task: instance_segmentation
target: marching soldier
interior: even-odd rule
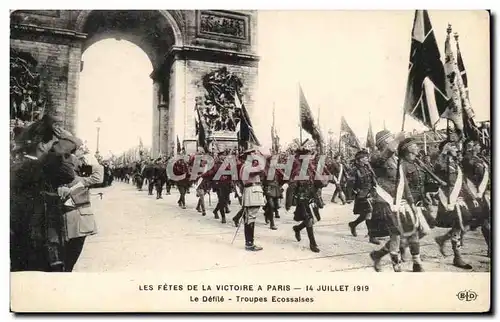
[[[489,258],[491,255],[491,239],[490,235],[491,231],[490,216],[491,211],[490,206],[490,202],[486,194],[488,188],[489,178],[489,167],[487,162],[480,156],[481,150],[481,146],[477,141],[469,140],[464,143],[465,148],[464,157],[462,163],[466,182],[466,186],[468,189],[467,203],[473,216],[471,227],[472,230],[480,226],[483,236],[488,247],[487,252]]]
[[[149,161],[147,161],[144,167],[142,172],[142,176],[144,180],[147,180],[148,186],[148,195],[153,195],[153,189],[155,185],[155,177],[154,179],[155,169],[156,165]]]
[[[297,241],[301,241],[301,230],[306,228],[309,239],[311,251],[318,253],[320,251],[315,239],[313,227],[315,219],[320,220],[318,196],[317,190],[324,185],[314,179],[315,173],[310,166],[308,173],[308,180],[294,180],[296,175],[294,173],[292,179],[295,183],[289,187],[290,190],[286,201],[286,208],[287,212],[291,208],[293,199],[296,199],[296,207],[294,213],[294,220],[301,223],[293,227],[294,233]],[[296,156],[305,155],[309,154],[311,152],[304,148],[299,148],[296,152]]]
[[[464,200],[465,193],[463,177],[463,172],[457,161],[457,153],[458,149],[455,143],[447,140],[440,143],[439,147],[440,155],[435,167],[435,173],[443,180],[447,182],[447,187],[442,187],[438,192],[439,200],[438,211],[436,221],[436,226],[444,228],[451,228],[445,235],[436,237],[435,240],[439,247],[441,253],[445,256],[444,245],[450,239],[454,255],[453,265],[463,269],[470,269],[473,267],[464,261],[461,252],[461,241],[471,222],[471,214]]]
[[[279,218],[278,212],[279,206],[279,199],[281,196],[281,187],[279,182],[280,178],[275,176],[272,180],[267,180],[267,170],[266,174],[263,180],[263,186],[264,194],[266,199],[265,212],[264,214],[266,223],[270,223],[270,230],[277,230],[277,228],[274,221],[274,217]],[[268,163],[270,162],[268,159]]]
[[[255,221],[260,208],[265,204],[260,177],[262,172],[252,172],[252,168],[260,166],[258,160],[254,160],[251,164],[249,161],[244,164],[241,169],[240,176],[243,186],[242,206],[244,210],[244,220],[245,248],[249,251],[261,251],[263,248],[255,244],[254,240],[255,232]],[[251,149],[244,152],[243,154],[247,156],[247,161],[249,156],[256,156],[255,149]]]
[[[352,235],[356,237],[357,236],[356,227],[366,219],[368,228],[372,214],[372,204],[371,199],[374,194],[373,188],[376,184],[374,175],[370,168],[369,161],[369,155],[365,149],[357,152],[355,156],[354,182],[355,197],[353,213],[359,217],[348,224]],[[368,233],[370,242],[376,244],[381,244],[371,233],[372,232],[369,228]]]
[[[153,175],[156,192],[157,194],[156,199],[163,199],[162,195],[163,187],[167,180],[167,176],[165,164],[162,162],[162,158],[161,157],[156,160],[155,165],[153,169]]]
[[[401,244],[401,238],[408,238],[411,245],[416,245],[418,242],[418,236],[417,232],[419,225],[411,193],[402,168],[398,161],[396,154],[399,145],[399,150],[403,150],[405,143],[399,144],[400,138],[395,138],[393,134],[386,130],[384,130],[376,134],[376,144],[380,153],[373,161],[373,169],[376,175],[377,185],[375,188],[377,193],[374,199],[372,219],[377,232],[383,237],[388,235],[390,239],[381,249],[370,253],[372,259],[374,264],[374,268],[377,272],[381,271],[380,261],[385,255],[390,254],[394,272],[401,272],[400,248]],[[413,247],[412,253],[413,257],[413,272],[422,272],[423,270],[418,247]]]
[[[334,203],[337,196],[341,199],[343,205],[347,204],[346,203],[346,197],[344,192],[345,186],[346,170],[341,159],[341,154],[336,154],[332,165],[333,169],[333,174],[336,178],[332,181],[336,186],[335,191],[331,199],[331,202]]]

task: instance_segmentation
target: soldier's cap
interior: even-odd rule
[[[378,132],[375,137],[376,141],[376,145],[377,147],[382,143],[386,142],[391,139],[391,141],[394,137],[394,136],[390,131],[386,130],[381,130],[383,131]]]
[[[407,138],[403,140],[403,141],[399,143],[398,150],[398,154],[400,154],[408,149],[409,146],[417,142],[415,139],[411,138]]]
[[[357,159],[357,160],[365,157],[369,157],[369,154],[367,150],[363,149],[359,151],[355,154],[355,159]]]

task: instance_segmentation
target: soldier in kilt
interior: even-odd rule
[[[440,188],[438,192],[439,203],[436,221],[436,226],[443,228],[451,228],[445,235],[436,237],[435,240],[439,247],[441,253],[445,256],[445,252],[444,247],[447,241],[451,239],[451,243],[454,255],[453,265],[463,269],[470,269],[473,267],[464,261],[461,252],[462,245],[461,241],[465,232],[469,229],[472,217],[471,213],[464,199],[466,195],[466,188],[464,183],[463,172],[460,165],[457,161],[458,148],[455,142],[445,140],[439,144],[440,155],[435,166],[435,173],[443,180],[448,183],[447,187]]]
[[[377,193],[374,199],[372,220],[377,222],[376,228],[381,234],[389,236],[390,240],[379,250],[370,253],[376,271],[381,271],[381,260],[385,255],[390,254],[394,272],[401,272],[400,248],[401,244],[401,238],[408,238],[410,244],[414,244],[418,243],[418,229],[419,223],[417,218],[413,199],[402,167],[399,163],[396,153],[400,141],[401,137],[395,138],[388,130],[384,130],[376,134],[376,144],[380,153],[373,162],[373,169],[376,175],[377,185],[375,188]],[[419,250],[416,246],[412,251],[413,259],[413,272],[419,272],[423,271]]]
[[[467,195],[466,202],[472,214],[471,230],[475,230],[477,227],[481,227],[481,231],[487,245],[487,256],[491,257],[491,230],[490,215],[491,217],[490,201],[487,193],[490,175],[488,162],[480,156],[481,148],[479,143],[473,140],[469,140],[464,143],[464,157],[462,163],[466,182],[466,186],[469,192]]]
[[[301,230],[306,228],[310,244],[311,251],[318,253],[320,250],[315,239],[313,227],[315,221],[321,219],[319,211],[321,204],[318,200],[318,189],[322,188],[325,184],[315,180],[315,175],[314,166],[308,168],[307,180],[295,180],[297,174],[299,173],[300,165],[296,161],[292,175],[293,184],[289,186],[287,193],[286,208],[287,212],[291,208],[293,200],[297,201],[294,213],[294,220],[301,223],[293,227],[294,233],[297,241],[301,241]],[[310,154],[310,151],[304,148],[299,148],[296,152],[297,161],[299,156]]]
[[[374,194],[373,190],[376,183],[374,175],[370,168],[369,161],[369,154],[366,150],[358,151],[355,156],[355,165],[354,174],[355,182],[354,186],[355,194],[353,213],[359,217],[348,224],[352,235],[356,237],[357,236],[356,227],[361,223],[366,220],[367,224],[367,229],[371,222],[372,212],[372,203],[371,199]],[[381,242],[371,235],[370,228],[368,231],[370,243],[379,244]]]

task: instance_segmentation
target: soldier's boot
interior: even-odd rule
[[[391,253],[390,255],[393,267],[394,272],[400,272],[402,271],[401,266],[401,261],[398,253],[394,254]]]
[[[219,202],[216,206],[216,207],[213,211],[214,217],[215,219],[219,219],[219,213],[218,215],[219,207]]]
[[[254,240],[254,235],[255,223],[251,223],[249,224],[245,224],[245,232],[248,228],[248,238],[246,234],[245,233],[246,245],[246,250],[251,251],[259,251],[263,249],[262,247],[255,245]]]
[[[357,234],[356,229],[357,223],[355,222],[349,222],[348,225],[350,229],[350,231],[352,235],[352,236],[357,237]]]
[[[197,211],[200,212],[201,212],[201,200],[199,197],[198,202],[196,208]]]
[[[383,248],[379,250],[373,251],[370,253],[370,257],[373,261],[373,266],[375,270],[375,271],[380,272],[382,271],[381,260],[385,255],[389,254],[389,251],[387,247],[385,245]]]
[[[452,240],[452,247],[454,254],[454,256],[453,265],[459,268],[466,269],[472,269],[472,266],[464,261],[461,254],[460,246],[460,242]]]
[[[314,227],[306,227],[306,230],[309,238],[310,244],[310,250],[316,253],[320,252],[320,249],[319,249],[315,239],[313,228]]]
[[[451,239],[451,231],[450,231],[444,235],[436,237],[435,236],[435,241],[438,245],[440,253],[445,257],[449,255],[445,252],[445,245],[447,241]]]
[[[275,225],[272,210],[271,211],[270,207],[267,207],[265,212],[266,222],[266,223],[269,222],[270,224],[270,229],[273,230],[277,230],[277,227]]]
[[[302,222],[301,224],[294,226],[293,227],[293,228],[295,235],[296,240],[300,242],[301,240],[301,231],[305,226],[306,225]]]
[[[226,207],[222,207],[220,210],[221,216],[221,223],[224,224],[226,223],[225,213],[225,209],[224,208]]]
[[[244,210],[242,207],[232,219],[235,225],[235,227],[238,227],[239,223],[239,221],[243,215]]]
[[[424,271],[421,260],[420,255],[421,254],[416,254],[418,255],[412,255],[413,265],[413,272],[424,272]]]
[[[274,213],[275,218],[279,219],[280,218],[279,211],[280,210],[276,209],[275,208]]]
[[[490,246],[491,242],[490,235],[490,225],[488,224],[483,224],[483,226],[481,228],[482,233],[484,238],[487,245],[487,256],[490,257],[491,257],[491,251]]]
[[[225,209],[225,213],[227,214],[231,212],[228,204],[226,204]],[[230,204],[230,201],[229,202]]]

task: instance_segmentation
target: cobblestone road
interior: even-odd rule
[[[110,188],[96,189],[93,193],[104,192],[103,200],[94,197],[93,203],[99,228],[99,234],[88,238],[84,250],[74,271],[85,272],[144,272],[148,271],[181,272],[212,270],[223,270],[229,274],[242,268],[251,266],[254,273],[296,271],[329,272],[343,271],[347,272],[374,271],[368,253],[379,247],[368,243],[365,224],[358,226],[358,237],[352,237],[346,224],[353,219],[352,205],[344,206],[328,203],[322,211],[322,220],[314,226],[321,253],[314,253],[309,250],[307,236],[303,230],[302,242],[296,242],[292,229],[294,215],[280,208],[281,219],[277,219],[278,230],[272,231],[264,222],[263,214],[258,219],[256,225],[256,242],[265,248],[260,252],[248,252],[244,250],[244,235],[241,227],[234,244],[231,244],[236,229],[230,219],[240,209],[237,200],[233,200],[227,224],[223,224],[213,218],[212,210],[216,203],[215,193],[211,194],[211,204],[205,217],[195,210],[197,200],[193,192],[186,197],[187,209],[183,210],[177,206],[178,192],[173,188],[171,194],[158,201],[146,191],[138,191],[130,184],[115,182]],[[452,265],[452,256],[442,257],[433,239],[435,235],[444,233],[445,229],[435,229],[421,241],[422,257],[426,271],[462,271]],[[465,259],[469,261],[476,272],[490,270],[490,260],[486,256],[486,246],[479,229],[467,234],[463,251]],[[384,271],[392,271],[389,258],[384,259]],[[329,201],[331,195],[326,187],[323,193],[325,201]],[[403,264],[404,271],[411,271],[411,260]],[[453,252],[448,244],[448,253]]]

